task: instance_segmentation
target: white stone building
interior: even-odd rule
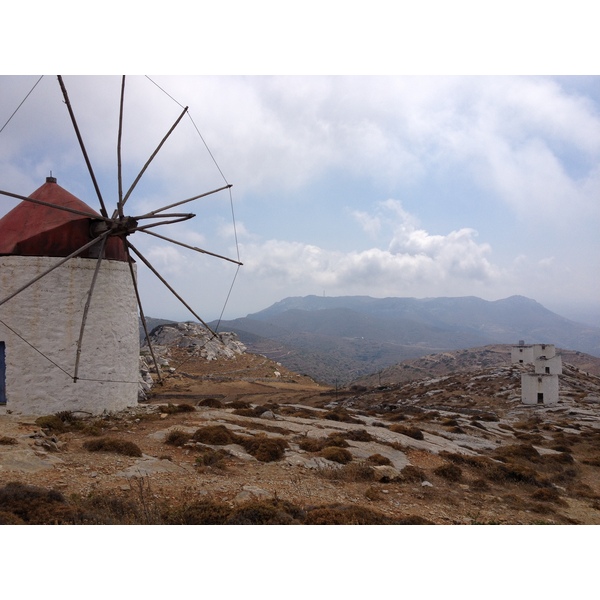
[[[511,348],[511,360],[513,364],[533,365],[533,372],[521,374],[522,402],[529,405],[540,404],[547,405],[556,404],[559,399],[559,384],[558,375],[562,374],[562,361],[561,356],[556,354],[555,346],[551,344],[542,344],[526,345],[521,340],[518,345]]]
[[[83,411],[94,414],[119,410],[137,404],[139,371],[139,337],[137,303],[123,241],[118,237],[111,237],[104,250],[104,255],[91,299],[79,356],[77,379],[75,373],[81,324],[100,250],[93,246],[52,271],[0,306],[0,406],[17,414],[47,415],[62,411]],[[0,220],[0,302],[93,239],[90,232],[91,218],[24,201]],[[29,196],[38,200],[95,214],[94,210],[59,186],[54,178],[48,178],[45,184]]]

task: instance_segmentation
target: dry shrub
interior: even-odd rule
[[[491,463],[485,473],[489,480],[498,483],[505,483],[510,482],[527,484],[542,487],[547,487],[551,485],[549,481],[544,477],[540,476],[536,471],[528,467],[511,463],[507,464],[502,463],[498,464]]]
[[[231,513],[231,509],[227,504],[210,500],[202,500],[174,510],[165,515],[165,520],[167,524],[174,525],[221,525],[226,524]]]
[[[214,398],[205,398],[197,403],[197,407],[198,406],[213,408],[221,408],[223,407],[223,403],[218,399]]]
[[[286,440],[282,438],[272,438],[262,434],[251,438],[245,438],[238,436],[237,440],[245,449],[248,453],[261,462],[271,462],[280,460],[284,456],[285,450],[289,446]]]
[[[434,523],[428,520],[423,517],[415,515],[411,515],[399,518],[395,522],[395,524],[402,525],[433,525]]]
[[[454,418],[446,418],[441,421],[441,424],[444,426],[451,427],[455,427],[459,426],[459,422]]]
[[[232,401],[225,404],[225,408],[232,409],[234,409],[251,408],[251,404],[248,402],[237,400],[233,401]]]
[[[188,442],[191,439],[192,435],[179,429],[175,429],[170,431],[165,440],[165,443],[170,445],[177,446],[182,446]]]
[[[228,451],[221,449],[216,450],[209,448],[204,449],[196,459],[196,465],[200,467],[212,467],[223,470],[225,469],[225,463],[224,459],[232,455]]]
[[[434,474],[439,476],[449,481],[456,482],[462,480],[462,469],[456,465],[451,463],[449,464],[442,465],[433,470]]]
[[[558,464],[573,464],[574,460],[573,456],[568,452],[561,452],[558,454],[546,454],[541,457],[541,462],[547,465]]]
[[[398,521],[370,509],[360,506],[331,505],[327,506],[317,507],[308,511],[304,523],[308,525],[382,525],[397,524]]]
[[[321,438],[314,438],[306,437],[299,440],[298,444],[301,449],[307,452],[318,452],[324,448],[324,440]]]
[[[294,523],[301,523],[298,519],[303,517],[303,512],[293,505],[291,503],[276,499],[269,499],[271,500],[252,501],[232,510],[232,512],[227,521],[228,525],[286,525]]]
[[[133,442],[110,437],[108,438],[100,438],[84,442],[82,447],[91,452],[109,452],[134,457],[142,457],[142,450]]]
[[[192,436],[192,439],[197,442],[212,445],[226,445],[236,443],[237,436],[231,432],[228,428],[223,425],[210,425],[197,429]]]
[[[0,436],[0,445],[15,445],[18,443],[16,439],[11,437],[6,436],[2,436],[1,438]]]
[[[255,412],[255,409],[251,408],[237,408],[232,411],[232,414],[239,416],[248,417],[253,417],[257,416]]]
[[[537,462],[540,457],[540,455],[536,449],[530,444],[518,444],[514,445],[503,446],[497,449],[494,453],[494,458],[505,462],[510,459],[524,459],[533,462]]]
[[[398,424],[392,424],[389,429],[393,432],[402,434],[417,440],[423,440],[424,438],[423,432],[419,429],[415,427],[406,426]]]
[[[483,479],[479,478],[471,482],[470,486],[473,490],[478,491],[489,491],[490,487],[486,481]]]
[[[372,501],[378,501],[382,499],[382,495],[380,490],[376,487],[371,486],[366,489],[364,494],[366,498]]]
[[[317,471],[319,475],[328,480],[351,482],[372,481],[375,479],[373,468],[365,462],[361,461],[354,462],[353,461],[340,467],[329,466],[321,468]]]
[[[421,482],[426,480],[426,476],[423,470],[419,468],[412,465],[408,465],[402,469],[401,474],[403,480],[407,482]]]
[[[363,421],[350,415],[347,410],[343,409],[335,409],[324,414],[323,418],[334,421],[341,422],[360,424],[364,424]]]
[[[348,440],[355,441],[368,442],[373,440],[373,436],[364,429],[356,429],[358,430],[347,431],[342,435]]]
[[[59,492],[17,482],[10,482],[0,489],[0,505],[4,514],[3,520],[5,524],[17,524],[21,523],[42,525],[47,524],[63,524],[76,523],[80,521],[77,509],[69,505],[63,495]]]
[[[553,488],[542,488],[535,491],[531,496],[534,500],[544,502],[549,502],[563,505],[567,504],[561,498],[559,493],[556,488],[552,487]]]
[[[393,463],[392,462],[389,458],[382,455],[378,453],[371,455],[367,458],[367,461],[376,465],[381,466],[386,465],[390,465]]]
[[[326,459],[342,464],[346,464],[352,461],[352,455],[347,449],[336,446],[330,446],[323,448],[320,453],[320,456]]]
[[[166,405],[161,405],[159,408],[162,413],[171,414],[176,414],[190,412],[194,412],[195,408],[192,404],[186,403],[176,404],[169,403]]]
[[[59,416],[55,415],[48,415],[39,417],[35,420],[35,424],[43,429],[47,429],[56,433],[62,433],[66,431],[67,427],[65,423]]]
[[[313,438],[305,437],[298,440],[298,444],[301,449],[307,452],[319,452],[327,447],[347,448],[349,445],[346,440],[346,434],[340,432],[338,433],[332,433],[324,438]]]

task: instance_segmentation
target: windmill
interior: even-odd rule
[[[0,403],[16,413],[49,414],[63,410],[97,413],[122,409],[137,403],[139,372],[139,337],[138,310],[159,381],[161,376],[149,335],[137,280],[137,259],[146,266],[210,333],[213,339],[219,337],[176,291],[132,242],[131,237],[137,233],[149,235],[198,253],[241,266],[239,259],[229,258],[157,233],[156,228],[192,219],[196,215],[172,210],[201,198],[231,189],[230,184],[136,215],[127,214],[127,202],[149,166],[189,110],[186,106],[145,163],[127,190],[123,188],[122,137],[126,77],[122,77],[116,149],[118,197],[112,213],[104,199],[85,146],[63,78],[59,76],[58,81],[70,119],[99,203],[98,212],[62,188],[51,175],[39,189],[27,196],[0,189],[0,195],[22,201],[0,220]]]

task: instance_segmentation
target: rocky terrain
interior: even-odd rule
[[[443,374],[415,373],[405,381],[389,379],[369,386],[360,381],[345,389],[320,385],[260,355],[236,350],[208,361],[201,344],[181,336],[158,347],[165,382],[152,386],[145,401],[122,413],[96,417],[67,413],[40,418],[0,413],[0,523],[42,523],[296,524],[600,524],[600,377],[563,359],[559,404],[551,407],[520,404],[520,368],[489,357],[507,354],[507,347],[478,348],[474,355],[488,358],[490,364],[471,365],[471,370],[449,369]],[[428,361],[445,365],[449,357],[440,355]]]

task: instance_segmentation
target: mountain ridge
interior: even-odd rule
[[[600,328],[578,323],[554,313],[535,300],[517,295],[491,302],[474,296],[428,298],[398,297],[376,298],[368,296],[340,296],[334,297],[309,295],[284,298],[263,310],[237,319],[220,322],[220,329],[235,332],[251,352],[257,352],[280,362],[288,368],[327,383],[345,383],[406,360],[440,352],[497,344],[515,344],[520,340],[539,343],[551,343],[566,349],[582,351],[600,357]]]

